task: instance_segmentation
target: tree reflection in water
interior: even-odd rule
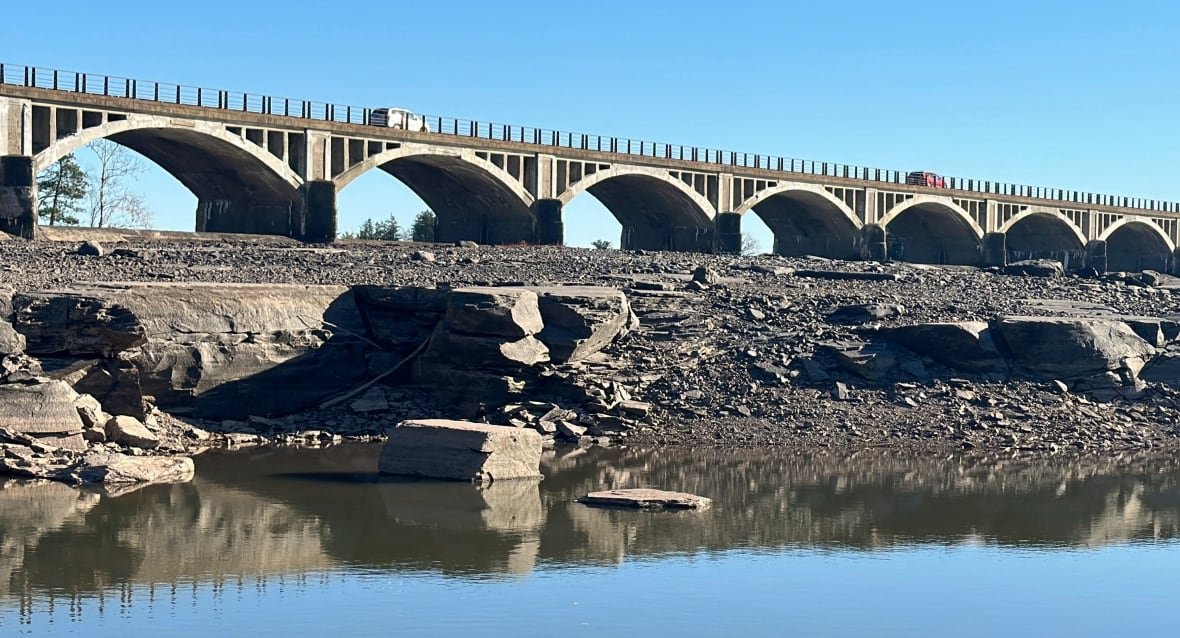
[[[902,545],[981,543],[1026,547],[1099,547],[1114,543],[1175,538],[1180,520],[1180,459],[1134,455],[1071,459],[903,456],[891,451],[796,453],[777,451],[600,449],[560,451],[546,455],[543,482],[504,482],[481,488],[469,484],[381,480],[373,474],[379,446],[344,446],[318,451],[265,449],[243,452],[212,452],[198,457],[198,476],[191,484],[150,486],[119,495],[102,496],[51,483],[0,482],[0,605],[28,607],[34,599],[75,601],[92,595],[130,600],[129,587],[165,588],[171,597],[196,584],[264,586],[277,579],[326,578],[347,569],[433,573],[465,578],[503,578],[544,568],[616,564],[626,557],[792,547],[870,551]],[[685,491],[713,498],[711,511],[654,513],[588,508],[572,502],[585,492],[642,485]]]

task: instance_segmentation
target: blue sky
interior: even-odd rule
[[[1171,200],[1179,199],[1180,9],[1163,2],[772,2],[555,1],[343,3],[208,0],[200,3],[125,1],[114,4],[57,0],[50,18],[31,1],[8,2],[0,29],[1,61],[360,105],[397,105],[432,114],[905,170],[926,169],[952,175]],[[376,170],[350,185],[340,195],[341,229],[355,228],[365,218],[394,214],[407,223],[424,204],[393,178]],[[140,183],[161,228],[191,229],[196,199],[155,167]],[[566,207],[567,243],[581,246],[602,237],[617,241],[619,225],[588,193]],[[769,249],[768,232],[746,221]]]

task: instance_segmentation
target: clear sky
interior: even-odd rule
[[[56,0],[50,12],[30,0],[8,0],[0,26],[0,61],[359,105],[396,105],[431,114],[783,156],[1173,200],[1179,200],[1180,6],[1164,2],[913,2],[659,1],[363,2],[205,0],[201,2]],[[394,214],[407,223],[425,204],[392,177],[375,170],[351,184],[339,197],[342,230],[354,229],[365,218]],[[192,230],[195,198],[155,167],[140,183],[160,227]],[[567,243],[582,246],[599,237],[618,241],[618,223],[586,192],[566,208]],[[766,228],[745,221],[769,249]]]

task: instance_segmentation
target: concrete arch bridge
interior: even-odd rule
[[[428,117],[423,131],[370,125],[366,109],[83,74],[0,66],[0,229],[30,237],[36,236],[37,202],[33,175],[94,140],[109,139],[137,151],[175,177],[198,197],[193,226],[199,231],[277,234],[313,242],[330,242],[336,235],[336,195],[360,176],[377,169],[405,183],[437,214],[439,241],[471,240],[485,244],[562,243],[564,205],[588,191],[617,218],[623,229],[619,245],[627,249],[737,252],[745,215],[757,215],[774,232],[776,254],[960,264],[997,264],[1020,258],[1054,257],[1072,266],[1117,270],[1174,270],[1180,234],[1180,207],[1174,203],[955,178],[944,189],[906,184],[901,172],[450,119]]]

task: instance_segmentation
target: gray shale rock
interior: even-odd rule
[[[105,432],[108,440],[128,446],[144,449],[154,449],[160,445],[160,439],[147,428],[144,424],[134,417],[119,415],[108,420],[105,426]]]
[[[60,381],[48,381],[39,383],[0,385],[0,427],[33,437],[39,442],[51,446],[75,450],[85,449],[86,443],[82,436],[84,424],[75,406],[79,395],[67,384]]]
[[[195,473],[195,467],[192,459],[187,457],[133,456],[110,452],[96,451],[83,456],[80,466],[72,472],[83,482],[88,483],[117,484],[136,483],[182,483],[191,481]]]
[[[996,329],[1013,363],[1049,379],[1069,379],[1127,368],[1135,374],[1156,354],[1156,349],[1122,321],[1104,319],[1007,316],[996,321]]]
[[[462,481],[485,482],[514,479],[541,479],[539,468],[542,450],[542,436],[534,430],[448,420],[405,420],[391,430],[379,461],[379,471],[383,474]]]
[[[584,286],[555,286],[530,288],[539,296],[539,307],[544,326],[538,337],[548,348],[552,360],[557,363],[576,362],[600,351],[621,335],[626,334],[635,319],[625,294],[621,291],[611,288]]]
[[[880,335],[920,355],[928,357],[950,368],[974,372],[998,372],[1007,370],[1007,362],[992,339],[990,325],[986,322],[956,322],[919,324],[882,329]]]
[[[238,418],[251,414],[285,414],[301,410],[361,382],[365,370],[362,343],[354,336],[365,331],[352,294],[346,287],[269,284],[132,283],[79,286],[63,290],[21,294],[14,298],[16,328],[27,337],[30,354],[103,358],[94,367],[82,373],[76,387],[97,397],[109,412],[144,417],[143,396],[151,396],[164,410],[210,418]]]
[[[1035,260],[1027,260],[1014,262],[1004,267],[1004,274],[1015,276],[1046,277],[1059,277],[1064,276],[1064,266],[1060,261],[1049,259],[1039,259]]]
[[[603,507],[621,507],[645,509],[691,509],[702,510],[710,508],[712,503],[710,499],[692,494],[645,488],[637,489],[620,489],[598,492],[592,492],[576,500],[587,505]]]

